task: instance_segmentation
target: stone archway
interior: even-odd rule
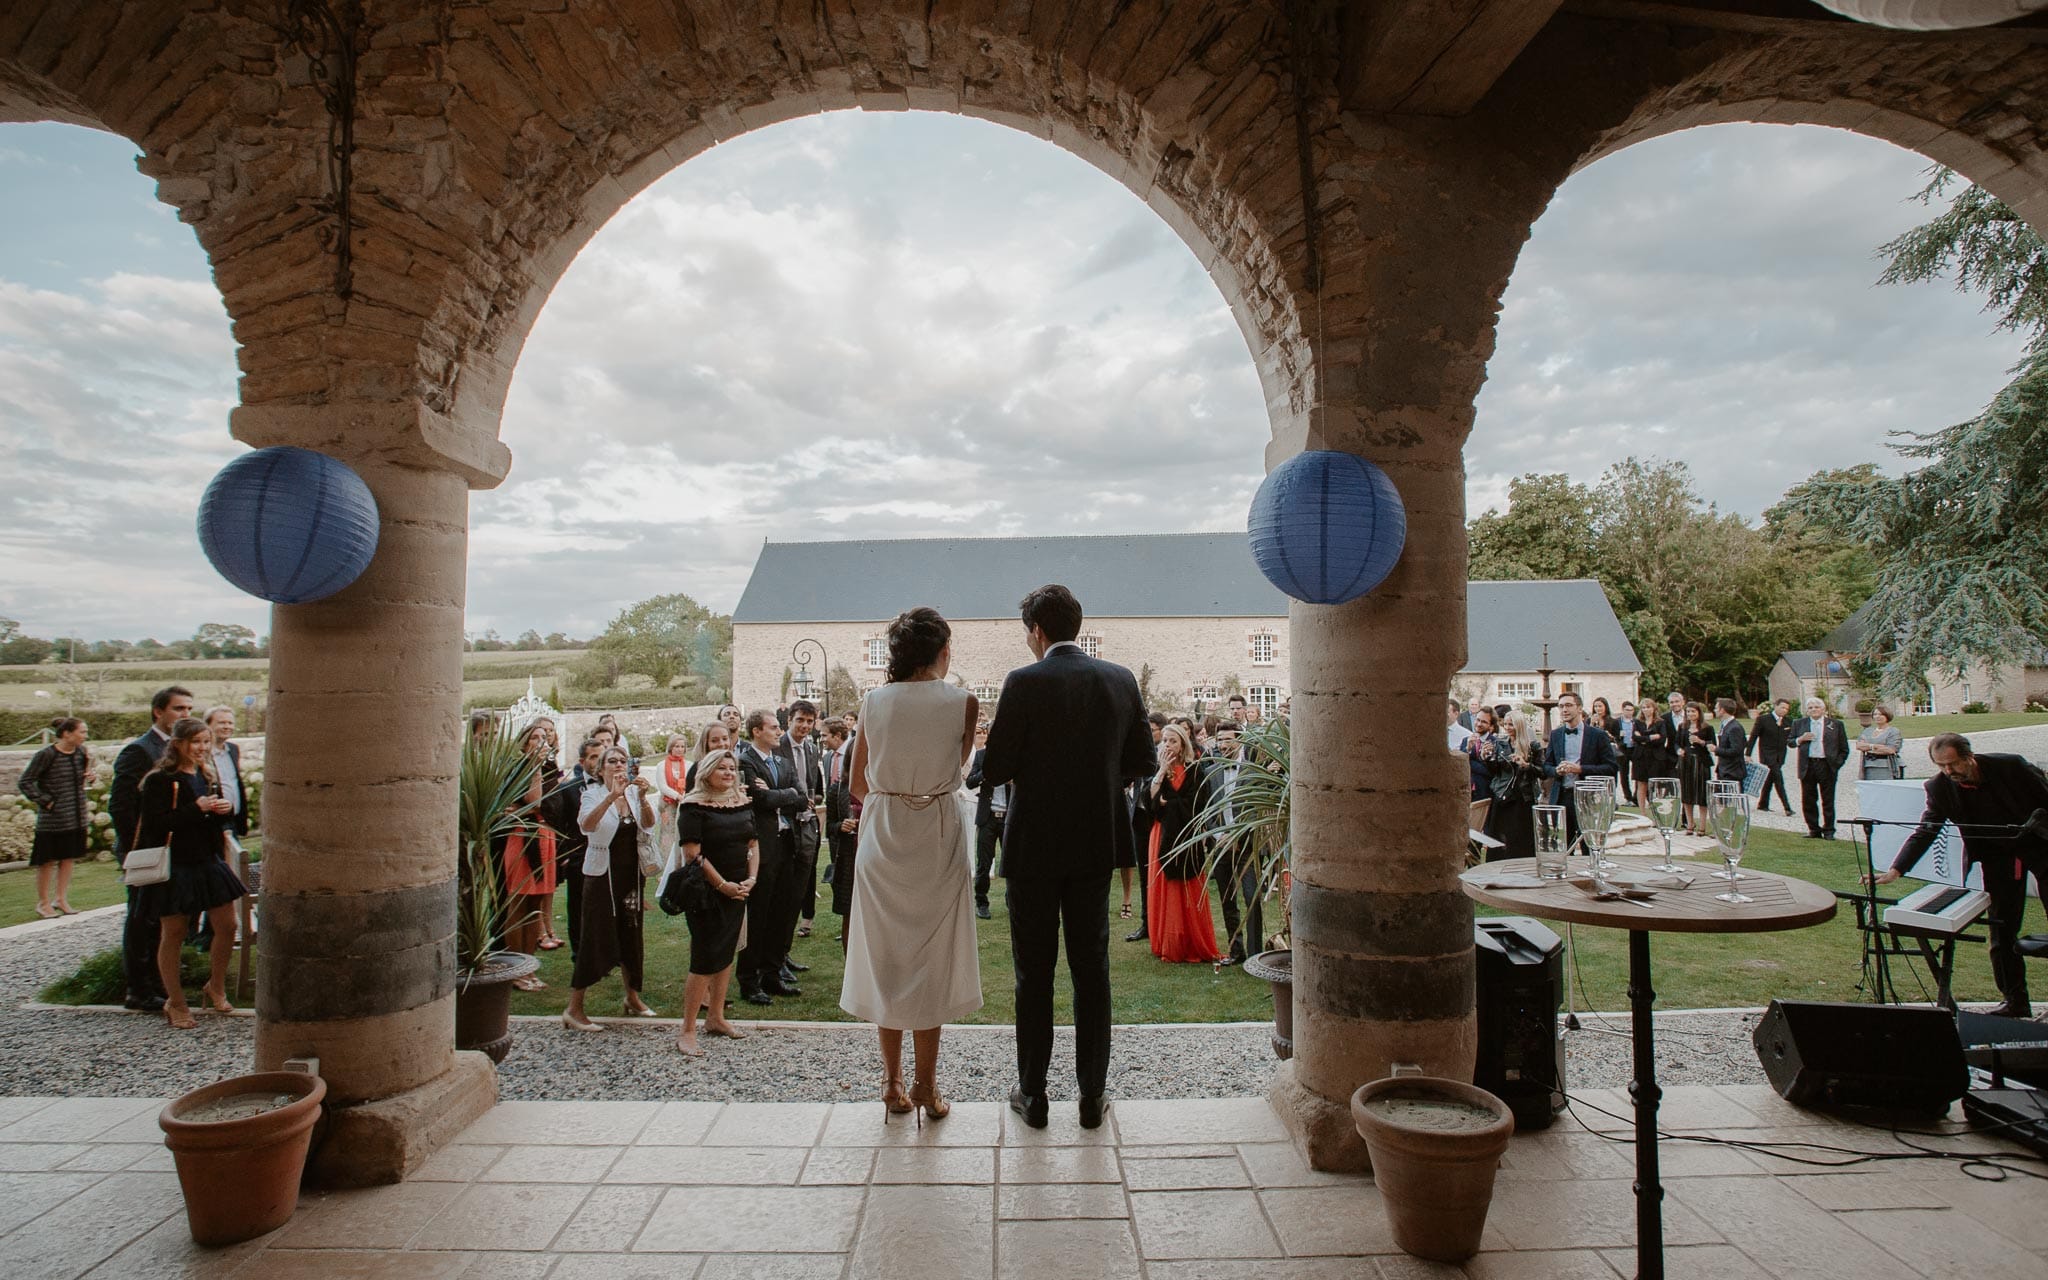
[[[454,815],[468,488],[493,485],[511,463],[496,431],[510,365],[553,280],[587,237],[638,188],[720,138],[797,114],[848,106],[960,110],[1024,128],[1087,157],[1144,196],[1214,272],[1252,346],[1268,400],[1273,463],[1306,446],[1349,449],[1385,466],[1409,507],[1409,552],[1381,590],[1348,606],[1293,609],[1296,742],[1296,1059],[1275,1084],[1280,1108],[1319,1167],[1357,1167],[1364,1158],[1344,1108],[1351,1089],[1405,1061],[1448,1076],[1470,1072],[1473,1044],[1470,912],[1453,879],[1462,857],[1463,770],[1412,731],[1435,721],[1464,646],[1463,444],[1492,347],[1498,300],[1535,216],[1574,166],[1635,136],[1750,102],[1819,122],[1884,129],[2007,195],[2039,227],[2048,66],[2028,31],[1925,37],[1842,24],[1805,5],[1392,0],[1369,7],[1308,0],[1012,6],[917,0],[800,9],[676,0],[537,0],[484,6],[371,0],[356,36],[352,226],[339,227],[324,157],[331,123],[307,53],[282,41],[273,4],[239,0],[199,10],[177,0],[120,0],[84,18],[65,0],[18,0],[0,13],[0,118],[96,122],[138,142],[161,196],[195,226],[234,324],[244,378],[233,433],[248,444],[305,444],[355,464],[383,505],[383,543],[367,576],[332,600],[275,610],[263,985],[259,995],[258,1061],[317,1053],[339,1103],[326,1172],[348,1182],[397,1179],[492,1099],[490,1069],[451,1052]],[[1304,32],[1321,288],[1310,287],[1288,30]],[[358,752],[333,752],[336,725],[380,723]],[[353,290],[340,289],[332,251],[344,235],[354,257]]]

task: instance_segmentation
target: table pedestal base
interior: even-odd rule
[[[1659,1175],[1657,1115],[1661,1094],[1655,1075],[1652,1009],[1655,997],[1651,982],[1649,932],[1641,930],[1629,931],[1630,978],[1629,989],[1632,1019],[1633,1078],[1629,1090],[1635,1108],[1635,1142],[1637,1174],[1633,1189],[1637,1198],[1638,1280],[1662,1280],[1664,1272],[1661,1202],[1664,1194]]]

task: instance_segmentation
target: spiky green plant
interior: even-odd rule
[[[1264,899],[1280,888],[1290,864],[1291,780],[1291,732],[1285,718],[1246,727],[1240,735],[1241,758],[1235,784],[1226,795],[1213,795],[1194,816],[1185,835],[1170,853],[1175,855],[1207,845],[1203,866],[1204,876],[1213,881],[1221,865],[1240,873],[1247,868],[1255,875],[1258,895]],[[1283,892],[1281,942],[1291,936],[1291,903]],[[1262,949],[1266,940],[1253,938],[1247,950]],[[1204,767],[1216,768],[1220,762],[1209,760]],[[1224,892],[1236,892],[1235,883],[1224,887]]]
[[[509,930],[525,922],[526,916],[517,900],[507,892],[495,852],[518,826],[539,760],[522,750],[509,726],[502,724],[484,736],[471,735],[464,744],[459,773],[459,838],[458,969],[465,978],[481,970]]]

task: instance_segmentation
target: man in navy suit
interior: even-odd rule
[[[777,750],[783,732],[773,713],[756,710],[745,721],[746,740],[736,751],[742,782],[751,799],[759,851],[758,880],[747,901],[747,944],[736,961],[743,999],[757,1005],[771,1005],[773,996],[799,996],[801,988],[783,978],[783,965],[791,946],[800,913],[800,886],[796,882],[799,825],[802,815],[814,812],[792,769]]]
[[[196,704],[191,690],[172,685],[154,693],[151,703],[153,726],[121,749],[116,758],[109,800],[117,863],[124,863],[136,835],[140,814],[139,787],[142,777],[151,770],[169,742],[169,731],[179,720],[192,716]],[[127,990],[125,1007],[145,1011],[160,1011],[167,1000],[156,961],[160,928],[158,918],[138,905],[138,890],[130,887],[122,942]]]
[[[1618,753],[1612,739],[1603,729],[1590,723],[1584,716],[1579,695],[1567,691],[1560,698],[1559,711],[1565,723],[1552,730],[1543,769],[1544,777],[1553,779],[1551,803],[1561,805],[1565,808],[1568,841],[1577,839],[1579,832],[1578,817],[1571,790],[1579,778],[1589,776],[1618,777]]]
[[[1048,1124],[1047,1080],[1053,1041],[1053,974],[1063,929],[1073,994],[1081,1125],[1093,1129],[1102,1123],[1110,1048],[1111,1011],[1108,954],[1108,894],[1117,852],[1131,847],[1131,820],[1123,788],[1155,769],[1154,746],[1138,683],[1128,668],[1087,656],[1075,641],[1083,620],[1082,606],[1065,586],[1049,585],[1032,592],[1019,605],[1028,645],[1039,661],[1006,677],[980,770],[984,785],[1011,788],[1001,844],[1015,968],[1018,1081],[1008,1103],[1032,1128]]]
[[[1806,715],[1792,724],[1790,734],[1798,762],[1798,773],[1802,788],[1802,814],[1808,827],[1807,838],[1835,839],[1835,804],[1837,777],[1849,754],[1848,740],[1841,719],[1826,715],[1826,703],[1819,697],[1809,697],[1805,704]]]

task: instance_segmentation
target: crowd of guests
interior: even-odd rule
[[[1475,698],[1463,709],[1454,698],[1448,705],[1448,746],[1469,758],[1472,802],[1487,804],[1483,832],[1502,844],[1495,857],[1529,857],[1534,849],[1534,806],[1563,805],[1569,839],[1577,839],[1577,812],[1569,790],[1579,776],[1613,778],[1620,800],[1649,810],[1651,779],[1677,779],[1680,831],[1709,836],[1708,802],[1714,781],[1741,783],[1767,814],[1774,794],[1786,814],[1793,812],[1783,772],[1791,762],[1801,790],[1800,810],[1810,839],[1835,839],[1837,784],[1854,748],[1861,779],[1901,777],[1903,738],[1888,707],[1879,706],[1853,742],[1841,718],[1820,697],[1809,697],[1795,719],[1790,700],[1780,699],[1751,713],[1732,697],[1715,698],[1711,708],[1674,690],[1665,701],[1649,695],[1640,704],[1624,701],[1617,716],[1604,696],[1585,704],[1575,692],[1561,694],[1556,709],[1561,723],[1543,733],[1534,714],[1507,704],[1485,707]]]
[[[167,874],[157,882],[128,887],[122,942],[125,1004],[128,1009],[163,1013],[172,1028],[195,1029],[198,1024],[186,999],[181,979],[182,949],[189,935],[208,954],[208,976],[202,989],[207,1009],[222,1013],[234,1012],[226,992],[226,974],[237,936],[236,905],[247,893],[230,862],[248,828],[234,711],[218,706],[197,717],[193,692],[174,684],[152,695],[150,728],[125,746],[115,756],[108,805],[117,860],[125,865],[135,850],[166,850]],[[30,858],[37,876],[38,914],[46,918],[76,913],[68,899],[73,867],[87,853],[88,789],[100,776],[88,745],[89,727],[76,717],[61,717],[51,722],[52,741],[32,756],[17,789],[37,807],[37,825]]]

